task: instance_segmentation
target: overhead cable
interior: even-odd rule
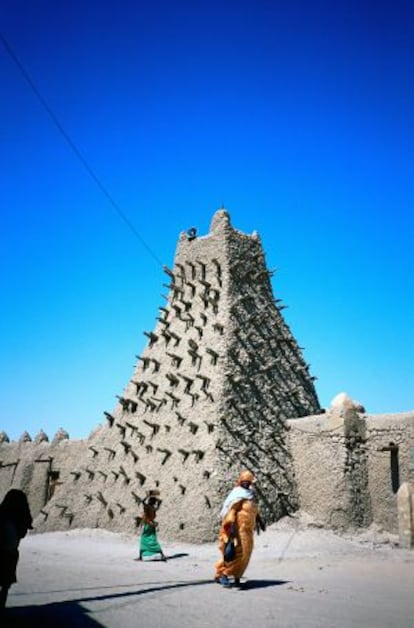
[[[107,199],[112,207],[142,245],[156,262],[162,267],[162,263],[152,249],[141,236],[133,224],[118,204],[97,175],[68,133],[46,100],[41,93],[25,67],[19,59],[8,41],[4,35],[0,32],[0,38],[7,52],[34,93],[46,111],[58,130],[95,183]]]

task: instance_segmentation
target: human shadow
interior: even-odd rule
[[[37,590],[33,590],[30,594],[32,597],[36,595],[53,594],[76,592],[83,591],[81,592],[89,591],[122,589],[129,589],[132,587],[136,587],[137,583],[136,581],[132,583],[119,584],[115,584],[85,587],[85,586],[73,588],[57,589]],[[20,590],[20,592],[13,592],[13,598],[23,598],[28,594]],[[156,581],[154,582],[148,582],[140,583],[143,585],[155,585],[160,583]],[[164,581],[164,585],[170,582],[168,581]]]
[[[176,554],[172,554],[168,556],[166,554],[165,559],[160,557],[162,556],[157,556],[145,558],[134,558],[135,561],[139,563],[164,563],[170,560],[174,560],[174,558],[183,558],[184,556],[188,556],[191,554],[186,554],[185,552],[181,552]]]
[[[77,603],[99,601],[110,599],[115,599],[139,596],[144,594],[153,593],[187,587],[197,586],[209,584],[212,584],[211,578],[207,580],[201,580],[181,582],[170,584],[159,584],[138,590],[128,592],[116,593],[85,597],[76,599],[71,601]]]
[[[176,554],[166,555],[167,561],[175,559],[189,556],[189,554],[187,553],[174,553]]]
[[[118,593],[109,593],[101,595],[86,596],[75,599],[41,605],[35,605],[5,608],[5,617],[13,628],[57,628],[74,628],[102,628],[104,625],[92,619],[81,605],[87,602],[95,602],[107,600],[119,600],[129,598],[137,598],[142,595],[188,587],[212,584],[212,579],[172,583],[164,585],[155,584],[138,590]]]
[[[246,590],[264,588],[276,586],[280,586],[289,583],[289,581],[281,580],[248,580],[240,585],[240,589],[244,591]]]
[[[14,628],[57,628],[74,628],[103,628],[104,625],[91,618],[87,610],[77,603],[72,601],[63,601],[65,602],[51,603],[37,606],[37,605],[9,608],[5,608],[4,617],[5,625]],[[1,622],[0,616],[0,625],[4,625]]]

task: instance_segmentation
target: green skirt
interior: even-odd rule
[[[161,547],[158,541],[155,528],[153,525],[146,523],[144,526],[140,539],[140,552],[142,556],[150,556],[154,554],[161,553],[162,551]]]

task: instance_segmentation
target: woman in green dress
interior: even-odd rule
[[[159,543],[156,530],[158,524],[155,520],[157,511],[161,502],[158,498],[150,493],[143,503],[144,513],[141,524],[143,528],[140,538],[140,547],[139,560],[141,560],[147,556],[151,556],[155,554],[160,554],[163,561],[167,560]]]

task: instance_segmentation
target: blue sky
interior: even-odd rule
[[[224,204],[238,229],[260,232],[269,267],[279,269],[273,280],[274,293],[289,306],[283,313],[311,365],[321,403],[326,408],[337,392],[346,391],[373,413],[413,411],[414,349],[414,256],[412,242],[414,207],[413,147],[414,71],[413,5],[410,1],[378,2],[265,1],[141,2],[104,0],[67,2],[3,0],[1,12],[2,33],[63,128],[148,248],[127,227],[61,134],[0,41],[1,115],[0,346],[0,427],[16,440],[25,429],[34,437],[42,427],[51,438],[61,425],[74,438],[85,437],[112,407],[133,372],[135,357],[145,345],[144,330],[152,330],[162,298],[164,275],[157,260],[171,266],[179,232],[195,225],[201,234],[207,233],[213,212]]]

